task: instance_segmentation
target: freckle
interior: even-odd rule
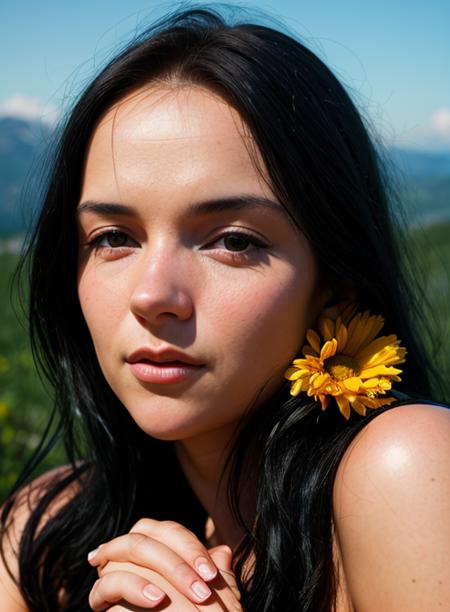
[[[413,578],[410,580],[414,583],[416,583],[416,579],[414,578]]]
[[[440,580],[439,579],[438,584],[442,584],[442,581]]]
[[[431,479],[432,483],[433,482],[436,480],[433,476]]]

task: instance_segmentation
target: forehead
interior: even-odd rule
[[[84,186],[111,182],[111,174],[122,187],[144,182],[148,188],[169,182],[173,187],[200,184],[205,180],[215,180],[217,190],[225,182],[229,184],[231,180],[243,183],[242,187],[268,190],[261,176],[264,166],[247,128],[236,110],[214,92],[197,86],[181,86],[173,87],[153,85],[133,93],[116,104],[102,117],[92,135],[87,154],[84,177]]]
[[[199,86],[187,85],[153,84],[142,88],[124,98],[113,106],[100,121],[99,128],[113,129],[123,137],[131,136],[164,140],[176,137],[180,138],[213,137],[225,136],[231,127],[244,133],[243,124],[237,112],[222,98],[210,90]]]

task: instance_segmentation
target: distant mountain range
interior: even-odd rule
[[[37,205],[36,192],[42,173],[46,147],[51,144],[52,133],[49,127],[39,122],[25,120],[13,117],[2,117],[0,121],[0,236],[4,237],[22,232],[29,222],[31,216]],[[450,153],[430,153],[394,148],[388,151],[394,171],[399,178],[399,188],[413,222],[419,220],[426,223],[442,220],[450,220]]]
[[[33,181],[39,176],[39,164],[42,160],[42,156],[51,138],[51,130],[43,123],[10,117],[2,117],[0,121],[0,235],[4,236],[22,231],[27,225],[31,214],[37,204],[32,192],[36,185]]]

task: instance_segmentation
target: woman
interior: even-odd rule
[[[30,329],[41,363],[54,388],[70,465],[23,486],[52,441],[39,452],[3,510],[2,610],[163,610],[340,611],[440,610],[450,606],[448,489],[450,414],[443,405],[430,405],[430,371],[413,318],[416,308],[411,284],[404,274],[375,150],[349,96],[325,65],[298,41],[269,28],[250,24],[229,25],[213,11],[191,10],[160,23],[109,63],[87,88],[71,113],[61,137],[42,212],[32,242]]]

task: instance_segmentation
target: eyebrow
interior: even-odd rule
[[[286,213],[283,207],[275,201],[265,197],[261,196],[241,194],[239,195],[192,203],[187,207],[186,214],[192,216],[202,214],[210,214],[227,211],[236,211],[245,209],[258,208],[273,211],[286,217]],[[131,206],[119,203],[95,201],[86,201],[78,205],[77,214],[85,212],[107,216],[120,215],[137,216],[137,210]]]

